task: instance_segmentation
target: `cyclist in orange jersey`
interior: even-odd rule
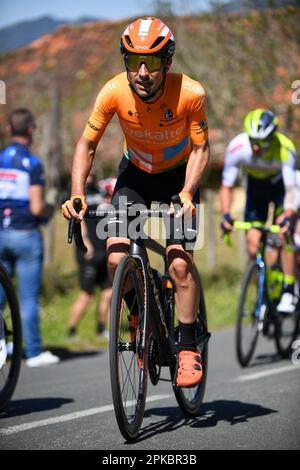
[[[67,219],[72,215],[79,220],[83,219],[86,209],[84,186],[92,165],[96,147],[113,115],[117,114],[125,137],[123,157],[120,164],[118,177],[112,201],[114,207],[119,207],[120,196],[126,196],[128,200],[150,206],[152,201],[170,204],[172,195],[179,194],[183,206],[178,215],[195,216],[195,204],[199,202],[199,184],[209,158],[208,128],[206,114],[206,97],[202,85],[185,75],[169,72],[175,50],[174,36],[169,28],[158,18],[146,17],[135,21],[126,28],[121,37],[120,46],[124,59],[126,71],[116,76],[103,87],[98,96],[92,113],[77,145],[73,161],[72,176],[72,198],[62,205],[62,211]],[[176,286],[179,321],[179,362],[177,384],[186,387],[193,386],[200,382],[202,377],[201,357],[195,353],[195,344],[197,325],[197,307],[199,303],[199,288],[197,282],[196,269],[193,263],[193,250],[187,248],[185,241],[176,239],[173,228],[167,241],[167,250],[170,274]],[[121,231],[123,220],[111,220],[109,225],[110,233],[107,243],[109,270],[113,278],[117,266],[124,255],[128,252],[129,240]],[[83,203],[82,211],[78,215],[71,205],[75,197],[80,197]],[[197,225],[194,221],[192,230],[196,236]],[[134,328],[136,322],[132,311],[131,322]],[[127,292],[126,300],[129,305],[131,292]]]

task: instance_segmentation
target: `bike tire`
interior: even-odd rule
[[[300,310],[299,312],[300,305],[298,301],[297,310],[293,315],[285,315],[277,312],[275,326],[275,342],[277,350],[280,356],[285,359],[290,357],[292,350],[292,346],[293,342],[297,339],[300,323]]]
[[[12,396],[16,387],[20,371],[22,356],[22,333],[21,320],[18,301],[12,282],[4,267],[0,263],[0,284],[4,291],[6,298],[6,305],[3,313],[5,340],[6,344],[11,343],[12,345],[12,355],[9,357],[7,356],[6,360],[0,370],[0,410],[4,409]]]
[[[247,367],[252,359],[256,346],[259,332],[258,329],[258,319],[253,316],[253,312],[250,312],[251,320],[252,324],[251,329],[252,338],[250,340],[249,345],[245,348],[244,346],[246,333],[246,329],[243,323],[245,316],[245,305],[247,300],[247,296],[252,278],[255,275],[259,280],[259,274],[260,268],[254,259],[248,265],[243,278],[239,303],[237,312],[235,340],[236,348],[236,353],[239,364],[243,367]]]
[[[146,307],[145,274],[141,263],[128,254],[122,259],[117,268],[113,285],[113,292],[111,305],[109,345],[111,388],[116,419],[121,433],[126,440],[134,440],[137,436],[143,420],[147,389],[148,365],[148,345],[146,341],[148,325],[145,317]],[[127,315],[129,311],[124,298],[125,285],[131,278],[139,308],[139,331],[134,344],[131,340]],[[126,393],[131,394],[130,400]],[[141,348],[143,343],[145,347]]]
[[[173,390],[178,404],[184,415],[188,417],[197,415],[203,402],[206,387],[208,367],[208,343],[207,341],[199,351],[201,354],[203,375],[201,381],[197,386],[189,388],[178,387],[175,383],[177,372],[174,368],[170,368],[173,386]],[[200,292],[200,296],[198,314],[199,335],[203,334],[207,332],[207,319],[205,299],[201,279],[198,272],[198,279]]]

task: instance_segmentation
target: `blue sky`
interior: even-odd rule
[[[97,18],[116,19],[142,15],[143,14],[153,14],[153,6],[154,2],[150,0],[57,0],[19,0],[15,2],[11,0],[0,0],[0,28],[4,27],[19,21],[37,18],[41,16],[48,15],[61,19],[67,19],[69,20],[76,19],[81,16],[89,16]],[[173,0],[171,3],[177,6],[178,11],[192,12],[201,8],[206,8],[210,0]]]

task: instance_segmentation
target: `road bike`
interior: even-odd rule
[[[200,293],[200,300],[197,315],[197,337],[194,344],[202,359],[203,376],[201,382],[194,387],[182,388],[176,385],[178,362],[178,323],[175,299],[176,294],[174,285],[168,273],[166,249],[152,238],[141,238],[130,239],[129,253],[123,257],[117,268],[114,279],[110,316],[109,347],[111,387],[116,418],[120,431],[126,440],[135,440],[142,425],[146,400],[148,375],[153,385],[157,385],[161,377],[161,367],[167,367],[170,372],[170,379],[176,399],[180,408],[187,417],[197,415],[203,400],[205,391],[208,365],[208,341],[210,337],[207,327],[206,309],[203,290],[199,273],[198,282]],[[162,257],[164,264],[164,271],[162,275],[150,265],[147,248]],[[80,225],[71,220],[69,227],[69,242],[72,241],[72,232],[78,246],[85,250],[80,231]],[[142,210],[139,215],[144,218],[151,217],[163,217],[167,215],[167,210]],[[88,211],[85,216],[101,219],[107,217],[109,211]],[[115,210],[110,213],[114,217],[124,215],[124,211]],[[77,213],[80,209],[80,199],[73,202]],[[134,330],[132,323],[133,312],[136,319]],[[127,299],[129,291],[131,301]],[[129,204],[125,212],[131,208]]]
[[[0,411],[5,407],[13,394],[17,384],[22,360],[22,332],[20,314],[18,300],[11,280],[3,265],[0,262],[0,288],[4,294],[4,303],[0,307]]]
[[[276,264],[269,267],[266,261],[266,248],[274,249],[274,238],[270,237],[270,234],[278,234],[281,228],[277,225],[266,227],[259,223],[234,221],[234,229],[247,231],[251,228],[255,228],[261,232],[261,237],[258,252],[254,260],[250,260],[243,277],[239,302],[237,311],[236,328],[236,352],[238,361],[242,367],[248,366],[253,356],[257,343],[259,335],[275,340],[278,353],[284,358],[289,357],[292,345],[297,336],[299,321],[299,312],[300,306],[299,299],[296,307],[296,311],[292,314],[288,315],[277,311],[277,306],[281,297],[283,285],[283,275],[279,258]],[[280,249],[278,243],[275,249]],[[226,238],[230,234],[225,234]]]

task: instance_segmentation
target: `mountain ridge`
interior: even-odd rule
[[[67,24],[82,24],[100,20],[96,18],[87,17],[83,16],[73,21],[55,18],[49,15],[45,15],[31,20],[26,20],[14,23],[0,29],[0,53],[2,53],[25,46],[42,36],[53,32],[58,28]]]

